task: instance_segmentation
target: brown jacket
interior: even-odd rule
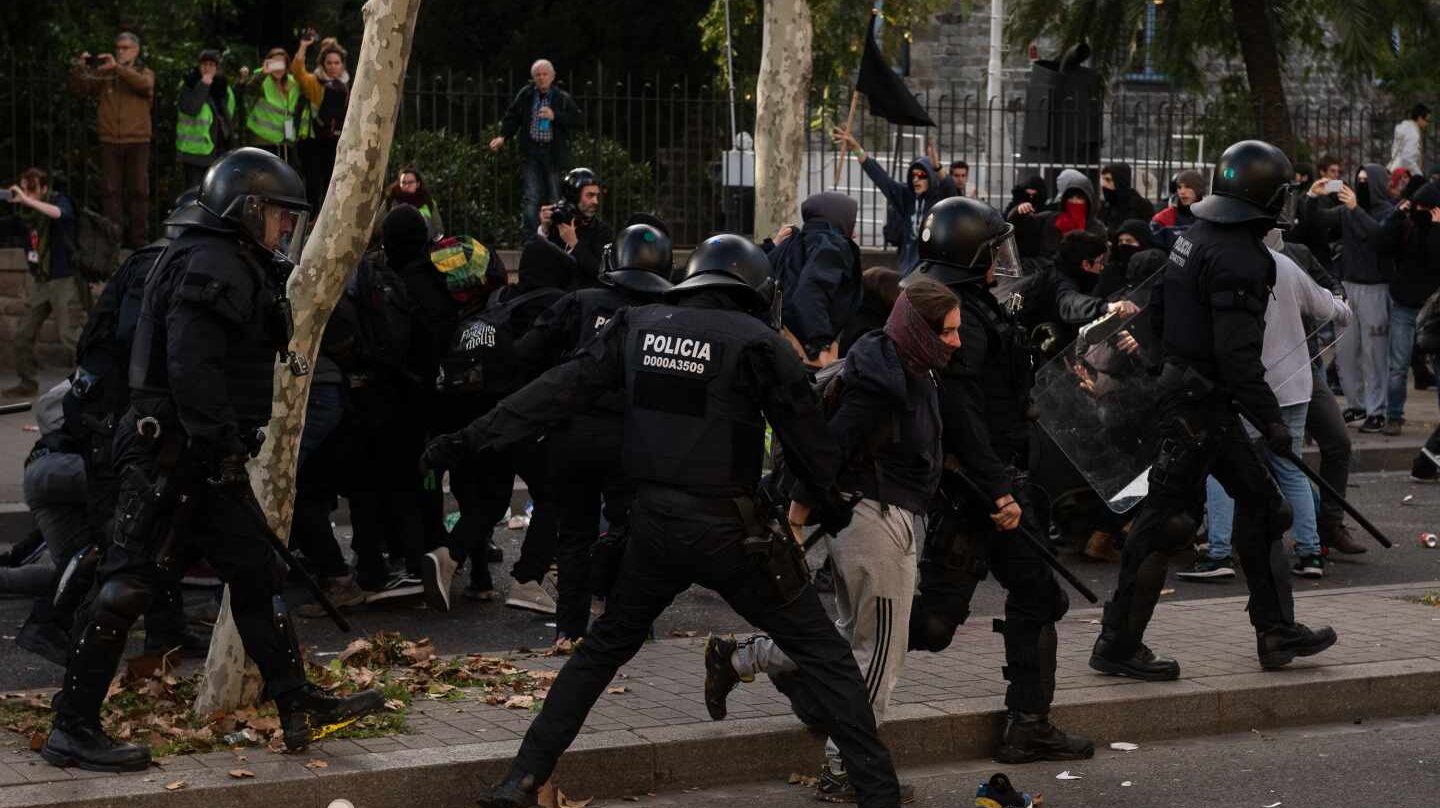
[[[152,138],[151,109],[153,105],[155,77],[153,72],[146,67],[133,65],[129,67],[117,65],[114,74],[102,75],[78,66],[71,71],[69,84],[71,91],[80,96],[98,96],[97,128],[100,142],[106,144],[130,144],[149,143]]]

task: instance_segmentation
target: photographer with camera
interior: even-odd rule
[[[566,252],[574,258],[579,274],[573,286],[586,287],[597,285],[604,247],[615,239],[612,228],[598,216],[602,189],[599,177],[588,168],[579,167],[567,172],[561,181],[561,197],[556,203],[540,207],[538,234]]]
[[[25,286],[26,292],[25,313],[15,336],[15,365],[19,383],[0,393],[7,398],[26,398],[38,394],[38,366],[34,353],[34,343],[45,320],[54,314],[61,342],[72,358],[90,301],[88,285],[73,271],[71,250],[75,225],[75,207],[68,196],[51,190],[49,176],[43,169],[32,167],[21,173],[18,183],[3,191],[3,198],[11,204],[28,235],[26,254],[29,271]]]
[[[140,41],[134,33],[123,32],[116,37],[114,52],[93,56],[86,51],[73,60],[69,83],[71,93],[98,99],[97,125],[102,173],[102,206],[105,217],[125,228],[124,246],[136,248],[146,243],[146,224],[149,200],[149,161],[152,133],[151,110],[154,99],[155,74],[139,61]]]
[[[583,124],[581,111],[569,93],[554,86],[556,75],[553,63],[540,58],[531,65],[532,81],[520,90],[503,117],[499,134],[489,142],[490,151],[498,151],[510,139],[519,136],[519,149],[524,158],[522,202],[522,239],[528,243],[539,224],[539,207],[544,200],[554,200],[559,194],[559,169],[570,164],[568,143],[572,132]]]

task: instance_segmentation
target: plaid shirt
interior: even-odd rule
[[[548,143],[552,141],[554,136],[553,121],[547,121],[540,117],[540,109],[550,107],[550,92],[541,93],[537,89],[534,95],[531,120],[529,128],[529,137],[533,142],[542,143]]]

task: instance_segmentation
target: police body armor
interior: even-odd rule
[[[978,382],[985,395],[985,420],[990,429],[995,451],[1003,462],[1020,462],[1024,461],[1028,399],[1033,380],[1033,366],[1031,350],[1022,325],[988,290],[977,282],[949,286],[961,298],[963,317],[978,317],[983,324],[989,340]],[[952,367],[942,371],[942,378],[953,371],[953,363],[963,360],[966,346],[962,345],[952,360]]]
[[[756,317],[737,311],[655,305],[630,309],[624,350],[626,372],[625,469],[635,481],[680,488],[702,496],[733,497],[751,494],[760,476],[765,424],[755,397],[742,389],[738,366],[746,346],[777,339],[777,335]]]
[[[1184,392],[1190,397],[1207,392],[1180,381],[1181,372],[1189,368],[1214,385],[1222,381],[1216,355],[1213,312],[1216,307],[1243,310],[1259,320],[1262,332],[1269,290],[1274,285],[1276,269],[1273,258],[1258,239],[1242,227],[1221,227],[1201,220],[1176,240],[1165,269],[1157,311],[1166,366],[1166,393]],[[1228,283],[1226,289],[1216,289],[1212,283],[1217,270],[1223,268],[1229,277],[1243,276],[1245,283]]]
[[[151,270],[132,349],[129,382],[136,399],[170,399],[171,348],[180,353],[173,360],[183,362],[184,346],[170,346],[166,318],[179,300],[207,308],[227,323],[231,337],[225,359],[225,394],[242,431],[261,427],[269,420],[273,395],[273,375],[277,352],[284,352],[288,338],[287,327],[279,321],[289,313],[282,309],[274,280],[254,256],[252,249],[233,237],[192,227],[172,243],[164,264]]]
[[[579,326],[576,344],[571,349],[572,355],[582,350],[590,344],[619,309],[637,304],[615,287],[599,286],[580,290],[574,293],[579,312]],[[621,390],[605,392],[595,401],[594,408],[618,416],[625,409],[625,397]]]

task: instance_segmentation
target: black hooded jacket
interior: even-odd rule
[[[822,218],[813,218],[805,222],[799,232],[786,240],[769,254],[772,271],[783,289],[782,306],[782,322],[812,357],[825,349],[842,334],[860,310],[863,294],[860,249],[837,225]]]
[[[1106,166],[1102,169],[1102,174],[1109,173],[1112,177],[1116,186],[1114,190],[1102,188],[1102,197],[1099,204],[1098,217],[1110,232],[1115,232],[1126,220],[1137,219],[1148,221],[1155,213],[1153,204],[1140,195],[1132,186],[1132,168],[1127,164],[1119,163]]]
[[[957,193],[953,181],[947,174],[939,174],[926,158],[920,158],[909,164],[902,179],[893,179],[875,159],[867,158],[862,164],[862,169],[888,199],[887,220],[884,233],[887,242],[896,245],[899,251],[898,268],[902,275],[907,274],[918,262],[918,246],[916,235],[919,231],[918,224],[934,204]],[[910,173],[918,168],[925,171],[929,177],[928,189],[923,197],[917,197],[910,183]]]
[[[880,330],[863,335],[848,352],[842,374],[839,404],[827,424],[840,447],[844,462],[839,480],[842,491],[862,491],[865,497],[923,515],[938,486],[943,463],[940,414],[936,383],[931,373],[918,377],[906,372],[892,339]]]
[[[1440,225],[1431,221],[1429,209],[1440,208],[1440,183],[1432,181],[1421,187],[1413,196],[1409,210],[1394,209],[1382,223],[1382,229],[1388,232],[1395,245],[1395,275],[1390,284],[1390,294],[1395,303],[1401,306],[1417,309],[1440,287]],[[1428,210],[1417,209],[1421,205]]]

